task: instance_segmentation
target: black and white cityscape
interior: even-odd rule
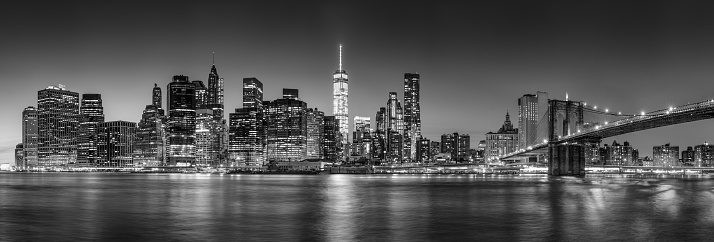
[[[712,79],[714,75],[714,3],[650,1],[558,2],[352,2],[81,2],[13,3],[0,10],[0,26],[4,33],[0,54],[1,106],[5,112],[0,132],[0,241],[115,240],[188,240],[429,241],[452,240],[525,241],[622,240],[708,240],[714,221],[714,148]]]

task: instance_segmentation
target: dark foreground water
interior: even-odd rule
[[[288,241],[301,240],[373,241],[472,240],[489,241],[498,240],[583,241],[612,240],[657,241],[712,241],[714,237],[714,179],[703,177],[649,178],[617,176],[557,179],[538,176],[424,175],[224,175],[188,174],[92,174],[62,173],[24,174],[0,173],[0,241],[109,240],[249,241],[254,240]]]

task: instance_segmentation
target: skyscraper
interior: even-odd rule
[[[342,146],[340,140],[339,123],[335,116],[325,116],[323,124],[323,155],[324,159],[330,161],[334,162],[338,161],[338,156],[341,152]]]
[[[386,159],[387,159],[393,162],[402,162],[404,157],[405,151],[406,150],[403,145],[404,130],[403,111],[400,103],[397,97],[397,92],[391,92],[390,91],[386,109],[386,123],[387,127],[386,134]]]
[[[189,81],[187,76],[179,75],[173,77],[172,82],[167,85],[169,116],[166,124],[167,136],[167,148],[166,157],[168,165],[189,165],[195,163],[195,127],[196,123],[195,98],[195,91],[194,84]]]
[[[162,92],[160,87],[155,83],[152,92],[152,105],[158,108],[163,110],[162,101]]]
[[[248,78],[243,78],[243,108],[261,108],[263,101],[263,84],[258,79],[254,77]]]
[[[409,158],[413,160],[417,159],[417,150],[416,143],[421,137],[420,100],[420,75],[415,73],[405,73],[404,76],[404,145],[405,153],[405,158]]]
[[[23,110],[22,117],[22,138],[23,152],[22,156],[23,160],[20,164],[16,164],[18,167],[23,168],[34,166],[36,166],[38,161],[38,156],[37,152],[38,146],[38,121],[37,110],[34,106],[29,106]]]
[[[136,131],[136,139],[134,143],[134,164],[140,166],[158,166],[163,164],[165,155],[164,132],[164,127],[163,122],[164,118],[163,113],[164,113],[163,109],[153,105],[146,105]]]
[[[198,109],[196,112],[196,127],[195,131],[196,141],[196,164],[203,166],[211,166],[215,167],[219,165],[219,156],[221,151],[220,147],[221,139],[220,132],[218,132],[221,128],[221,123],[214,118],[213,109]]]
[[[317,110],[317,108],[308,108],[306,113],[307,123],[307,159],[323,159],[324,152],[323,151],[323,146],[324,134],[323,130],[324,122],[324,112]]]
[[[77,144],[78,140],[80,115],[79,94],[66,89],[63,85],[57,86],[50,86],[45,89],[38,91],[38,106],[37,110],[38,120],[38,165],[43,166],[53,166],[71,164],[75,163],[77,159]]]
[[[284,93],[283,98],[268,102],[265,108],[265,112],[267,137],[267,157],[270,162],[293,161],[301,161],[305,159],[307,154],[307,117],[306,115],[307,107],[306,103],[298,99],[298,97],[293,95],[294,93],[288,89]]]
[[[213,110],[214,119],[220,122],[223,122],[225,116],[224,111],[224,78],[219,77],[215,64],[215,55],[214,53],[212,66],[208,77],[207,98],[207,105],[205,108]]]
[[[243,107],[235,109],[235,112],[230,114],[229,119],[229,126],[228,159],[233,162],[238,166],[244,166],[250,169],[257,168],[265,164],[266,159],[265,154],[266,142],[265,119],[263,107],[263,84],[257,79],[253,77],[249,78],[243,78]]]
[[[340,44],[339,49],[339,67],[333,75],[333,114],[338,121],[339,125],[339,129],[341,134],[341,142],[344,147],[348,143],[349,125],[348,102],[348,76],[346,72],[342,67],[342,47]]]
[[[194,91],[195,99],[195,106],[197,110],[200,109],[208,109],[209,103],[209,91],[202,81],[198,80],[197,80],[192,81],[192,82],[195,89]]]
[[[366,117],[354,116],[354,122],[353,135],[352,142],[355,149],[351,154],[367,157],[371,152],[372,135],[371,128],[371,121],[370,117]]]
[[[98,154],[97,165],[101,167],[133,167],[133,154],[134,150],[133,143],[135,139],[136,129],[136,123],[124,121],[111,121],[98,124]]]
[[[539,128],[538,123],[545,118],[548,106],[547,105],[548,97],[546,92],[537,92],[537,94],[526,94],[518,99],[518,141],[519,139],[518,148],[521,149],[525,149],[528,147],[538,143],[538,137],[546,138],[546,124]]]
[[[82,97],[80,110],[81,118],[79,130],[79,137],[77,161],[80,166],[95,166],[97,158],[97,137],[98,125],[104,121],[104,115],[101,94],[82,94]]]

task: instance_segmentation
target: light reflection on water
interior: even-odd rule
[[[714,179],[705,176],[645,177],[619,175],[591,176],[584,178],[550,178],[546,176],[434,175],[219,175],[193,174],[99,174],[44,173],[24,174],[2,173],[0,177],[0,241],[31,240],[233,240],[455,240],[459,239],[572,241],[577,240],[707,240],[714,232]]]

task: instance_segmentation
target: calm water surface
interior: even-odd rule
[[[167,240],[182,241],[231,240],[235,241],[270,240],[366,241],[483,240],[589,241],[604,240],[656,241],[711,241],[714,236],[714,179],[707,177],[628,177],[624,176],[573,178],[550,178],[542,176],[422,175],[218,175],[197,174],[39,173],[30,174],[0,173],[0,241],[97,240]]]

